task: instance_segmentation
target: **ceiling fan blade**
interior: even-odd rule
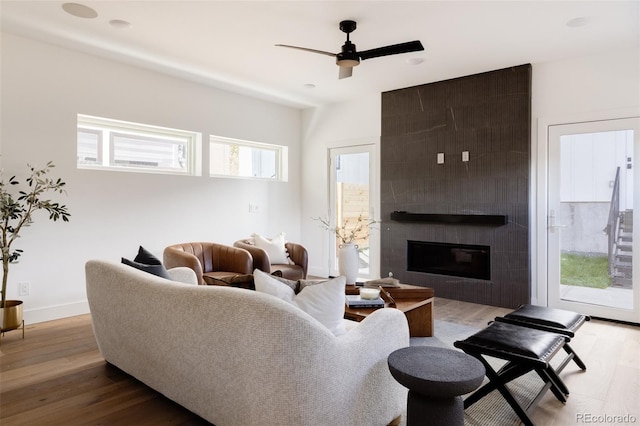
[[[385,56],[424,50],[422,43],[418,40],[414,41],[408,42],[372,49],[360,52],[358,54],[361,60],[364,60],[377,57]]]
[[[329,56],[336,57],[336,54],[334,53],[324,51],[313,49],[295,46],[290,45],[278,44],[274,45],[276,46],[290,48],[315,53],[321,54]]]
[[[339,67],[339,79],[347,78],[352,76],[353,68],[354,67],[346,67],[343,66]]]

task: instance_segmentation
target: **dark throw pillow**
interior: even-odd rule
[[[125,258],[121,258],[122,263],[154,275],[170,280],[172,279],[168,272],[160,260],[140,245],[137,256],[135,257],[133,261]]]
[[[162,262],[155,256],[150,252],[140,245],[137,256],[134,259],[135,262],[147,265],[162,265]]]

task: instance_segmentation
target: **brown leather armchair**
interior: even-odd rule
[[[308,254],[306,248],[300,244],[289,242],[285,242],[285,247],[293,264],[271,264],[268,253],[264,249],[257,247],[251,243],[252,239],[248,238],[234,242],[234,247],[246,250],[250,252],[253,259],[253,268],[268,273],[272,273],[278,270],[282,272],[283,277],[291,280],[306,279],[308,266]]]
[[[166,247],[163,254],[163,261],[164,265],[167,269],[181,266],[190,268],[194,270],[197,276],[200,285],[207,285],[207,278],[215,279],[232,275],[243,275],[252,274],[253,270],[253,260],[251,254],[246,250],[221,244],[208,242],[192,242],[173,245]]]

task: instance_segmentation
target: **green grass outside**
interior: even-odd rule
[[[604,289],[610,286],[611,282],[608,270],[608,258],[605,256],[589,256],[574,254],[567,254],[565,253],[561,255],[561,283],[565,285]]]

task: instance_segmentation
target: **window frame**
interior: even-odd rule
[[[197,132],[118,120],[82,114],[77,114],[77,132],[99,133],[98,160],[101,164],[81,164],[77,162],[77,169],[120,171],[188,176],[201,176],[201,146],[202,134]],[[184,144],[186,148],[185,157],[185,167],[184,171],[175,168],[159,167],[132,164],[122,165],[115,163],[115,137],[128,137],[134,140],[157,142],[170,144],[173,139],[176,144]]]
[[[103,131],[87,128],[77,128],[77,133],[81,131],[88,134],[93,134],[97,136],[96,162],[102,163],[103,159]],[[76,159],[76,163],[80,162],[79,156],[78,141],[76,147],[77,158]],[[91,166],[88,162],[86,165]]]
[[[216,178],[248,179],[253,180],[281,182],[288,182],[288,147],[283,145],[272,144],[260,142],[250,141],[213,135],[209,135],[209,177]],[[243,147],[275,152],[275,177],[271,178],[270,177],[252,176],[226,174],[213,172],[213,155],[212,144],[218,144]]]

